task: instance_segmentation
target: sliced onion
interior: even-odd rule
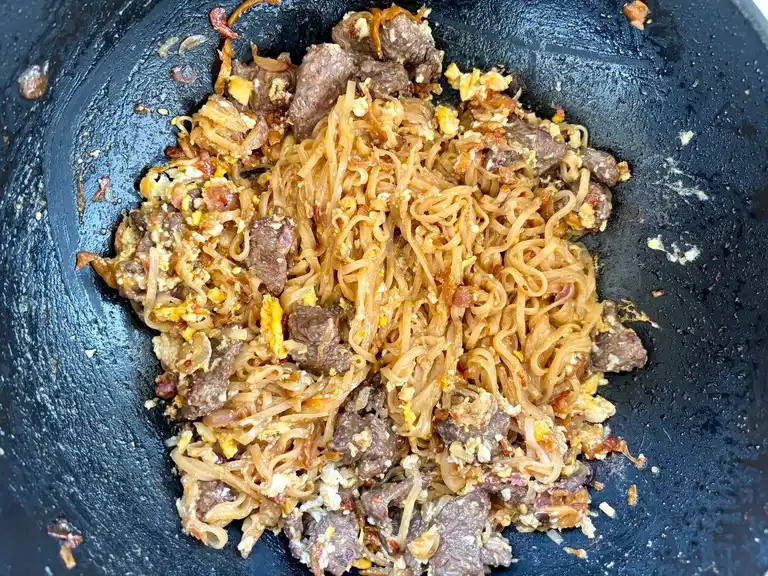
[[[193,35],[188,37],[183,40],[179,48],[179,55],[183,56],[187,53],[206,41],[206,37],[203,35],[197,34],[199,35]]]
[[[255,55],[253,59],[254,63],[261,68],[269,72],[279,73],[287,71],[291,68],[291,63],[284,62],[276,59],[263,57]]]
[[[212,354],[212,346],[207,336],[201,332],[195,333],[190,342],[184,343],[181,347],[179,353],[179,357],[176,363],[176,367],[179,372],[183,374],[191,374],[200,369],[208,365]]]
[[[179,42],[179,38],[174,36],[169,38],[162,43],[157,50],[158,54],[161,58],[167,58],[169,54],[169,50],[177,43]]]
[[[563,544],[564,540],[559,532],[553,529],[550,529],[550,530],[546,532],[547,536],[557,545],[559,546]]]

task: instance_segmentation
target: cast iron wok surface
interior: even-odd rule
[[[591,129],[593,144],[632,162],[635,178],[617,190],[615,215],[607,232],[589,245],[600,250],[602,296],[633,299],[661,328],[637,327],[651,354],[647,370],[614,378],[604,392],[619,407],[611,427],[650,459],[646,471],[638,471],[624,458],[614,457],[596,467],[597,478],[608,486],[593,499],[613,504],[617,518],[596,517],[599,537],[591,543],[578,533],[563,534],[567,545],[588,550],[586,562],[564,553],[544,535],[509,534],[519,562],[503,574],[764,574],[768,567],[768,437],[766,328],[768,261],[768,119],[766,109],[767,51],[756,30],[767,27],[726,0],[650,2],[653,21],[643,34],[631,28],[620,14],[621,2],[605,0],[434,0],[432,21],[438,42],[462,67],[504,64],[523,69],[528,84],[527,103],[540,108],[555,103]],[[158,411],[143,409],[159,367],[151,352],[150,335],[121,300],[88,270],[74,271],[75,253],[81,249],[109,254],[116,219],[139,201],[134,185],[145,166],[162,160],[162,149],[173,142],[168,116],[133,114],[136,103],[177,114],[195,108],[210,90],[216,38],[207,21],[210,0],[117,1],[31,0],[0,4],[0,78],[3,88],[0,116],[0,187],[0,573],[18,575],[64,574],[57,542],[45,535],[45,526],[62,514],[81,530],[86,542],[74,552],[79,564],[72,575],[190,575],[303,574],[281,539],[267,535],[247,561],[237,557],[232,547],[217,553],[181,534],[173,503],[180,491],[162,442],[172,432]],[[285,0],[281,6],[256,7],[243,18],[237,29],[269,55],[287,49],[299,60],[307,44],[328,39],[330,27],[349,9],[369,6],[362,1]],[[51,61],[51,87],[43,100],[29,103],[20,98],[15,79],[27,65]],[[698,245],[702,256],[684,267],[645,247],[647,239],[660,234],[665,244]],[[204,33],[210,41],[184,57],[159,58],[155,49],[167,37]],[[185,60],[201,74],[198,82],[186,87],[170,81],[169,67]],[[111,201],[91,203],[100,175],[112,180]],[[641,500],[634,510],[626,506],[626,489],[636,482]],[[82,173],[86,211],[78,215],[76,181]],[[677,133],[691,129],[697,135],[682,148]],[[704,191],[710,200],[677,194],[680,189]]]

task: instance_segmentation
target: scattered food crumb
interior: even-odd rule
[[[151,110],[147,107],[146,106],[141,104],[138,104],[134,106],[134,112],[138,114],[146,114],[150,113]]]
[[[628,322],[641,322],[650,324],[653,328],[660,329],[659,325],[650,319],[646,313],[638,311],[634,303],[629,300],[622,299],[622,303],[618,308],[622,320]]]
[[[169,115],[169,111],[167,109],[163,108],[158,108],[157,111],[158,114],[165,116]]]
[[[91,157],[96,159],[97,158],[101,155],[102,151],[97,149],[89,153],[89,154]]]
[[[550,529],[550,530],[546,532],[547,536],[557,545],[559,546],[563,544],[564,540],[559,532],[553,529]]]
[[[666,248],[661,239],[661,235],[654,238],[647,238],[647,247],[656,251],[660,251],[665,253],[668,261],[685,265],[695,260],[700,256],[701,252],[697,246],[689,244],[685,251],[681,250],[677,243],[673,242],[671,246],[671,252]]]
[[[97,350],[95,349],[87,349],[84,351],[85,355],[89,358],[92,358],[95,354]]]
[[[158,405],[158,400],[157,398],[153,398],[153,399],[146,400],[144,404],[145,409],[150,410],[154,408]]]
[[[653,466],[651,467],[651,471],[654,475],[658,475],[660,472],[660,471],[659,467],[655,466]]]
[[[680,132],[679,134],[679,138],[681,143],[681,146],[685,147],[686,146],[690,143],[693,138],[695,134],[693,131],[688,131],[684,132]]]
[[[587,558],[587,554],[585,550],[583,549],[576,549],[569,547],[564,547],[563,550],[568,553],[573,555],[582,560],[584,560]]]
[[[184,64],[185,65],[175,66],[171,68],[171,78],[178,83],[188,84],[194,83],[198,76],[197,72],[188,65]]]
[[[611,505],[606,502],[601,502],[598,507],[604,514],[610,518],[614,518],[616,514],[615,509]]]
[[[595,490],[602,491],[604,488],[604,484],[596,480],[592,482],[592,486]]]
[[[645,454],[640,453],[634,461],[636,468],[641,470],[645,468],[647,464],[647,458],[643,455]]]
[[[73,550],[83,543],[83,538],[72,525],[69,521],[63,518],[58,518],[48,527],[47,532],[49,536],[61,541],[60,555],[67,569],[72,569],[77,565],[73,555]]]
[[[644,26],[649,13],[648,7],[645,3],[639,0],[634,0],[631,2],[624,5],[623,12],[630,24],[638,30],[644,30]]]
[[[629,506],[635,506],[638,501],[638,497],[637,486],[633,483],[629,488],[627,494],[627,502]]]
[[[160,45],[157,51],[159,56],[162,58],[167,58],[170,50],[175,44],[179,42],[179,37],[170,37],[164,42]]]
[[[46,61],[42,66],[38,65],[33,65],[22,72],[18,79],[19,87],[22,96],[28,100],[36,100],[42,98],[46,92],[48,87],[48,71],[49,65]]]
[[[0,449],[0,457],[4,456],[5,455],[5,451],[1,448]]]
[[[98,181],[99,183],[97,191],[92,198],[92,201],[95,202],[99,201],[103,199],[110,186],[111,181],[109,176],[101,176]]]
[[[653,297],[660,297],[664,295],[664,290],[662,289],[656,289],[658,290],[653,290],[651,293]]]
[[[35,220],[39,222],[40,221],[42,217],[42,213],[39,211],[37,211],[34,215]]]

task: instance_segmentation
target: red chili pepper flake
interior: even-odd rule
[[[188,65],[184,65],[180,66],[174,66],[171,70],[171,78],[178,83],[187,84],[193,83],[198,77],[197,72]]]
[[[111,181],[109,176],[103,176],[99,178],[99,185],[97,191],[92,198],[92,201],[95,202],[102,200],[110,186]]]
[[[226,12],[224,8],[220,7],[216,7],[211,10],[209,14],[209,18],[212,26],[219,34],[229,39],[238,39],[240,38],[239,34],[234,31],[228,26]]]

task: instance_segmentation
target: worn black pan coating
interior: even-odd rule
[[[510,534],[518,561],[507,574],[764,574],[768,568],[768,345],[768,135],[766,23],[754,8],[726,1],[651,0],[652,22],[643,34],[628,26],[618,0],[433,0],[434,34],[450,60],[464,65],[521,67],[528,83],[527,103],[536,106],[563,105],[571,118],[590,126],[592,143],[632,162],[635,178],[616,189],[616,209],[609,230],[593,243],[601,253],[600,289],[605,297],[630,298],[660,326],[637,326],[651,353],[647,370],[615,378],[604,393],[619,406],[611,426],[650,461],[641,472],[619,456],[597,466],[597,477],[607,488],[593,498],[614,505],[617,518],[597,517],[598,538],[591,543],[578,533],[564,534],[567,545],[588,550],[586,562],[565,553],[544,535]],[[0,78],[3,88],[0,112],[0,449],[0,574],[26,575],[65,574],[56,542],[44,534],[47,523],[65,515],[85,535],[73,574],[136,575],[303,574],[278,537],[266,536],[248,561],[238,558],[232,548],[214,552],[181,534],[173,500],[180,494],[162,442],[171,433],[158,411],[144,410],[158,366],[150,349],[150,336],[123,302],[88,271],[74,272],[76,251],[109,253],[114,224],[122,212],[138,203],[135,183],[144,166],[161,160],[163,147],[173,142],[168,116],[195,108],[209,91],[215,37],[207,22],[210,0],[30,0],[0,3]],[[307,44],[327,39],[331,25],[361,0],[285,0],[281,6],[256,7],[237,27],[266,54],[288,49],[298,60]],[[50,60],[51,90],[37,103],[21,100],[15,80],[24,67]],[[155,49],[166,37],[204,33],[210,41],[183,58],[160,59]],[[646,243],[659,235],[665,246],[699,247],[700,257],[688,264],[673,263]],[[168,69],[183,60],[200,72],[200,79],[188,88],[171,82]],[[112,202],[90,202],[100,176],[111,176]],[[638,484],[639,505],[629,509],[624,494],[631,483]],[[76,182],[83,175],[85,210],[79,215]],[[156,112],[141,117],[132,111],[140,103]],[[682,147],[679,132],[694,131],[690,145]]]

